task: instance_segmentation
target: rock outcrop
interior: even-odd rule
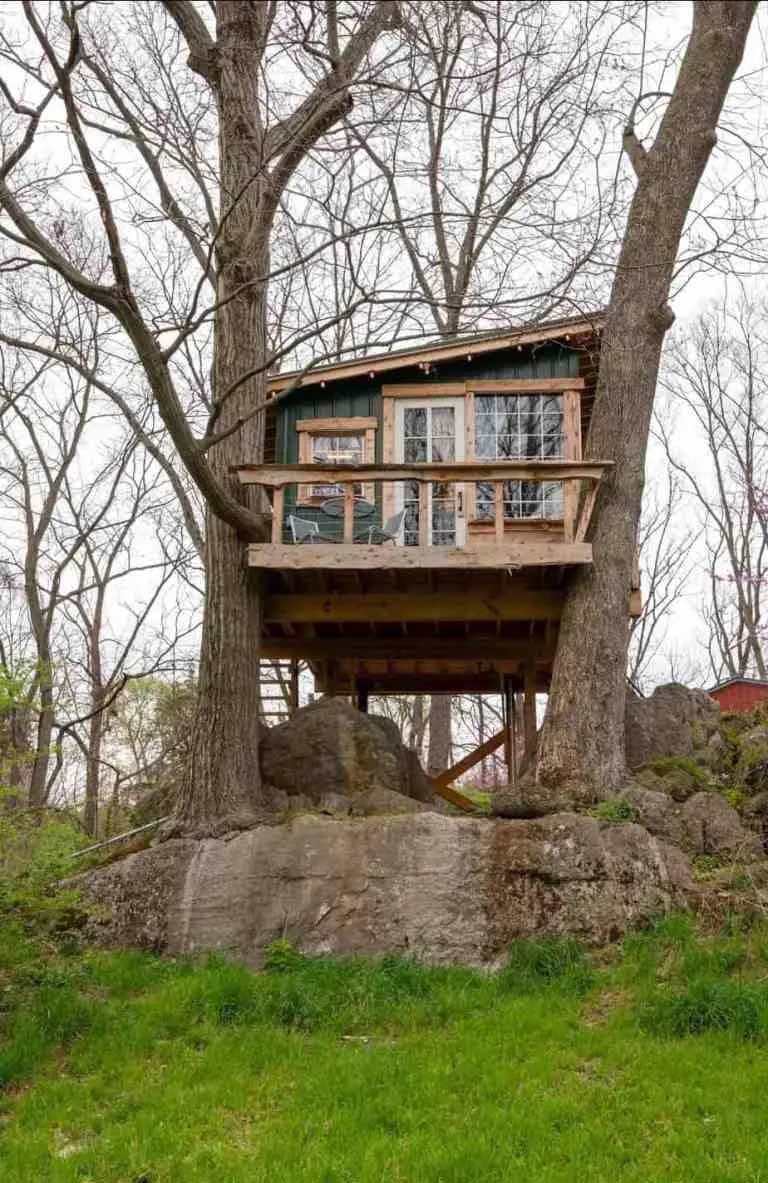
[[[634,769],[655,758],[666,756],[684,756],[692,754],[695,749],[704,747],[712,734],[716,731],[720,717],[719,705],[703,690],[690,689],[674,682],[657,688],[651,696],[643,698],[628,689],[626,711],[626,751],[628,768]]]
[[[745,826],[736,810],[717,791],[698,791],[683,802],[676,801],[668,792],[649,789],[638,783],[631,783],[622,790],[620,799],[628,802],[634,808],[637,821],[653,835],[694,855],[711,855],[723,860],[749,862],[762,856],[762,840],[754,831]]]
[[[402,816],[333,819],[309,813],[281,825],[263,826],[226,838],[170,840],[81,878],[84,893],[96,904],[90,934],[103,944],[141,946],[175,954],[218,948],[258,967],[266,944],[285,935],[308,954],[404,954],[435,963],[498,964],[512,939],[535,934],[572,934],[594,945],[609,942],[654,914],[684,906],[690,886],[687,859],[636,824],[607,825],[589,817],[563,813],[534,821],[511,822],[448,817],[430,811]]]
[[[380,790],[395,792],[425,803],[432,802],[432,784],[421,768],[416,754],[405,747],[395,724],[388,719],[359,712],[346,701],[336,698],[324,698],[299,710],[290,721],[266,731],[260,741],[260,762],[263,781],[276,800],[318,806],[324,798],[348,799],[350,806],[356,797]]]

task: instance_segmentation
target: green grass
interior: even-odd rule
[[[215,957],[197,964],[136,953],[76,952],[7,925],[0,934],[0,1068],[6,1091],[0,1094],[0,1178],[9,1183],[498,1183],[520,1179],[530,1183],[767,1183],[768,931],[732,924],[717,936],[700,936],[689,917],[670,917],[601,955],[587,955],[572,939],[516,942],[505,968],[495,977],[463,969],[426,968],[393,957],[377,961],[307,960],[282,941],[270,950],[268,971],[259,975]]]

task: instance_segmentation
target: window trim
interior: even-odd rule
[[[363,463],[375,463],[376,434],[379,424],[377,418],[369,416],[310,418],[297,420],[295,426],[298,436],[299,463],[312,463],[312,437],[327,435],[341,436],[346,435],[363,436]],[[327,497],[312,494],[312,485],[298,485],[296,504],[320,506]],[[362,495],[371,502],[375,500],[375,487],[373,483],[362,484]]]

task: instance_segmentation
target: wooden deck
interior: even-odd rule
[[[330,693],[496,693],[505,685],[522,685],[524,675],[541,690],[548,687],[557,640],[558,624],[573,569],[592,562],[592,548],[586,536],[598,486],[609,464],[598,462],[538,461],[455,464],[325,466],[304,464],[246,466],[236,470],[239,481],[272,490],[272,541],[249,544],[245,561],[263,579],[263,657],[308,661],[320,690]],[[377,508],[384,499],[383,485],[416,480],[421,491],[417,546],[355,542],[354,486],[375,487]],[[429,546],[426,491],[435,481],[464,488],[480,482],[494,486],[493,516],[466,523],[466,546]],[[338,543],[292,545],[285,540],[284,522],[292,487],[302,484],[343,488],[343,512]],[[506,481],[563,482],[564,519],[552,522],[505,518],[503,488]]]

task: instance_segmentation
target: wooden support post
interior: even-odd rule
[[[290,666],[290,693],[289,712],[291,716],[299,709],[300,698],[299,691],[299,662],[294,660]]]
[[[525,744],[523,764],[526,769],[530,769],[534,763],[537,743],[536,692],[536,662],[534,658],[529,658],[524,664],[524,734]]]
[[[276,487],[273,492],[272,513],[272,524],[271,539],[273,544],[282,544],[282,537],[284,514],[284,505],[285,491],[283,487]]]
[[[369,696],[369,692],[367,684],[361,681],[356,681],[356,708],[362,713],[368,714]]]
[[[504,483],[497,480],[494,484],[494,512],[495,538],[497,543],[504,543]]]
[[[580,392],[576,389],[564,390],[563,400],[564,459],[576,461],[581,460],[581,417]],[[580,481],[573,479],[566,479],[563,484],[564,539],[567,544],[573,542],[575,537],[580,491]]]
[[[343,521],[343,537],[344,543],[353,543],[354,539],[354,505],[355,497],[353,484],[344,484],[343,503],[344,512]]]
[[[418,532],[418,543],[420,547],[428,547],[430,534],[429,523],[429,491],[430,485],[422,480],[419,484],[419,509]]]
[[[505,756],[507,765],[509,784],[513,786],[517,784],[517,743],[515,702],[512,679],[505,674],[502,681],[503,693],[503,711],[505,723],[506,742],[505,747]]]

